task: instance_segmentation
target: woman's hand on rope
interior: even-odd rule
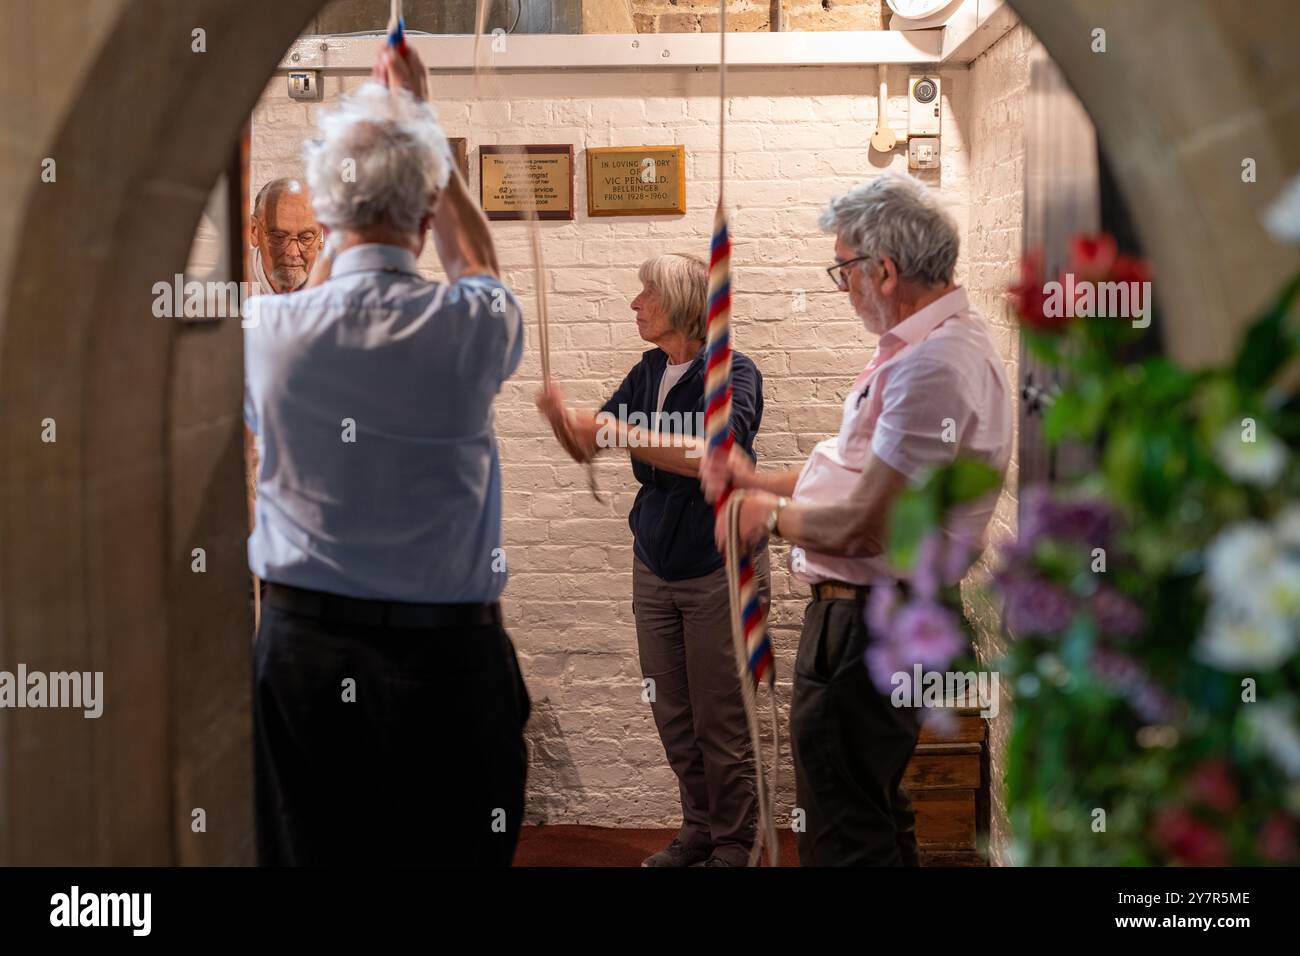
[[[574,419],[566,405],[563,393],[559,386],[552,382],[546,384],[538,392],[535,399],[539,411],[547,419],[557,439],[568,454],[578,463],[586,463],[594,457],[594,448],[589,448],[576,431]]]
[[[405,56],[389,45],[382,46],[372,69],[372,77],[392,90],[403,89],[410,91],[418,100],[428,100],[428,72],[413,46],[408,44]]]

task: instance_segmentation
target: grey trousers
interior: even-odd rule
[[[710,845],[715,856],[742,866],[754,841],[757,805],[751,746],[732,643],[726,571],[722,568],[702,577],[671,582],[660,579],[634,556],[633,603],[642,676],[653,680],[652,712],[670,765],[678,778],[683,821],[679,839],[689,845]],[[770,595],[770,568],[765,547],[755,558],[755,570],[764,600]]]

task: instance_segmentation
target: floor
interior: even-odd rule
[[[668,845],[677,832],[673,829],[629,829],[574,825],[523,826],[514,865],[526,867],[550,866],[555,867],[637,867],[644,858]],[[780,844],[779,861],[781,866],[798,867],[795,833],[786,830],[777,832]]]

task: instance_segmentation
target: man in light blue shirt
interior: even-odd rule
[[[500,475],[491,404],[503,381],[518,368],[524,342],[517,300],[495,276],[479,273],[447,285],[421,279],[412,251],[389,244],[357,244],[336,255],[330,281],[299,293],[259,302],[249,313],[258,324],[247,331],[245,419],[257,439],[260,460],[255,528],[249,542],[250,567],[262,580],[360,598],[437,603],[492,602],[500,596],[506,579],[502,557]]]
[[[254,654],[255,781],[259,859],[265,864],[510,864],[523,812],[526,754],[522,733],[530,703],[497,600],[507,580],[501,542],[501,482],[491,402],[522,359],[523,337],[520,303],[502,283],[486,219],[465,188],[426,96],[427,72],[415,53],[382,50],[375,77],[320,117],[321,136],[304,150],[314,211],[329,240],[304,291],[250,300],[245,317],[246,421],[259,449],[255,527],[249,542],[250,567],[267,585]],[[449,282],[427,282],[416,263],[430,231]]]

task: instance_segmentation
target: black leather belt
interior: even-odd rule
[[[287,612],[337,623],[404,628],[468,627],[500,625],[502,621],[499,603],[427,604],[360,599],[268,582],[266,590],[267,604]]]

